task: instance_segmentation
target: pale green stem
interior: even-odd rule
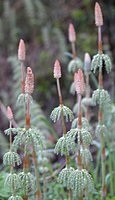
[[[33,141],[32,143],[33,153],[33,155],[32,155],[35,168],[35,173],[36,179],[37,189],[36,196],[37,200],[41,200],[42,197],[41,196],[40,181],[38,169],[38,162],[36,153]],[[27,105],[27,109],[26,114],[29,119],[28,123],[26,125],[27,130],[29,127],[30,129],[30,97],[28,94]]]
[[[21,61],[21,92],[24,93],[25,93],[25,74],[24,63],[25,62]]]
[[[45,172],[43,175],[43,190],[44,196],[44,200],[47,200],[46,189],[46,183]]]
[[[24,174],[26,174],[28,169],[27,168],[27,147],[25,144],[24,151],[24,155],[23,168]],[[23,196],[24,200],[28,200],[28,195],[26,189],[26,178],[24,181],[24,198]]]
[[[102,172],[102,200],[104,200],[106,196],[106,187],[105,178],[106,174],[105,161],[105,140],[103,134],[101,134],[101,158]],[[99,106],[99,122],[102,126],[103,122],[103,111],[101,106]]]
[[[98,29],[98,53],[101,54],[103,53],[102,46],[102,37],[101,30],[101,26],[99,26]]]
[[[32,145],[33,150],[33,154],[32,157],[33,155],[33,160],[35,168],[35,171],[36,183],[37,190],[36,195],[37,200],[41,200],[42,196],[41,193],[40,182],[40,178],[38,168],[38,162],[36,153],[34,145],[34,142]]]
[[[12,151],[12,132],[10,130],[10,151]],[[11,165],[10,168],[10,173],[13,174],[13,165]],[[14,184],[12,187],[12,194],[15,195]],[[9,127],[12,128],[12,120],[10,120],[10,124]]]
[[[75,42],[72,42],[71,44],[72,48],[72,52],[74,60],[76,57],[76,53]]]
[[[111,148],[110,143],[110,139],[108,136],[107,140],[107,144],[109,151],[109,166],[110,180],[110,192],[112,197],[114,194],[114,185],[113,178],[114,178],[112,174],[113,172],[112,161]]]
[[[89,78],[89,74],[87,72],[86,77],[86,98],[89,98],[90,96],[90,91]],[[86,107],[85,116],[88,121],[89,121],[90,118],[89,113],[89,106],[87,105]]]
[[[82,127],[82,118],[81,105],[81,98],[82,100],[81,94],[79,94],[77,95],[78,101],[77,99],[78,103],[78,128],[81,129]],[[77,145],[79,145],[78,149],[79,147],[78,154],[78,168],[81,169],[82,169],[82,162],[80,152],[80,143]],[[81,193],[80,196],[79,195],[78,200],[82,200],[83,199],[83,195]]]

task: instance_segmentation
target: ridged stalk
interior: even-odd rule
[[[26,126],[26,130],[28,130],[30,127],[30,101],[29,96],[28,96],[26,108],[25,122]],[[29,159],[27,153],[27,146],[25,146],[24,151],[23,166],[23,170],[25,174],[27,173],[29,166]],[[24,200],[28,200],[28,195],[26,191],[26,183],[24,183],[24,198],[23,196]]]
[[[106,197],[106,187],[105,178],[106,174],[105,170],[106,172],[105,161],[106,157],[105,152],[105,140],[103,135],[101,135],[101,158],[102,174],[102,200],[104,200]],[[98,53],[101,54],[103,53],[102,41],[101,26],[98,26]],[[101,106],[99,104],[98,120],[100,124],[103,124],[103,110]],[[99,72],[98,83],[99,81],[99,88],[103,88],[103,80],[102,69],[100,69]]]
[[[61,91],[59,79],[55,79],[57,80],[57,87],[59,99],[60,106],[63,106],[63,101]],[[61,113],[61,121],[63,133],[63,136],[66,137],[66,132],[67,132],[66,128],[66,124],[65,123],[63,111]],[[66,163],[67,169],[69,167],[70,163],[70,161],[68,153],[66,153]],[[72,200],[72,192],[73,191],[69,190],[69,199]]]
[[[25,76],[24,63],[25,62],[21,61],[21,93],[23,93],[24,95],[25,91]]]
[[[110,180],[110,190],[111,196],[114,196],[114,178],[112,174],[113,174],[113,169],[114,169],[112,165],[112,157],[110,149],[111,151],[110,147],[111,149],[110,144],[110,137],[108,141],[107,139],[107,144],[109,151],[109,166]]]
[[[86,98],[90,98],[90,91],[89,78],[89,74],[87,72],[86,77]],[[89,121],[90,120],[89,107],[87,104],[85,114],[85,118]]]
[[[72,42],[71,44],[72,50],[72,54],[74,59],[75,59],[77,55],[76,54],[75,42]]]
[[[32,144],[33,152],[32,151],[32,156],[35,168],[36,183],[37,187],[36,198],[36,200],[41,200],[42,197],[41,192],[40,185],[40,181],[38,169],[38,162],[36,152],[34,146],[34,144]],[[29,129],[31,127],[30,120],[31,122],[30,115],[30,99],[29,95],[28,95],[26,111],[26,129]]]
[[[41,200],[42,196],[40,186],[40,179],[38,169],[38,162],[36,152],[33,144],[33,151],[32,155],[35,168],[36,184],[37,186],[36,198],[37,200]]]
[[[102,200],[104,200],[106,197],[106,185],[105,180],[106,172],[105,161],[106,157],[105,152],[105,140],[103,135],[101,133],[101,159],[102,173]],[[101,106],[99,105],[98,120],[100,124],[103,124],[103,110]],[[102,88],[103,88],[103,79],[102,72],[100,69],[99,76],[99,87]]]
[[[12,132],[10,132],[10,151],[12,151]],[[15,197],[15,194],[14,183],[12,189],[12,193]],[[13,174],[13,165],[11,165],[10,168],[10,173]],[[12,128],[12,120],[10,120],[10,128]]]
[[[82,118],[81,105],[81,94],[78,94],[78,128],[81,129],[82,127]],[[77,156],[78,162],[78,168],[81,169],[82,169],[82,161],[80,153],[80,147],[77,148],[79,148],[78,153],[78,158]],[[78,198],[78,200],[82,200],[83,198],[82,193]],[[81,141],[80,140],[80,142],[81,142]]]

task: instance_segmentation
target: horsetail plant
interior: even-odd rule
[[[66,166],[60,173],[58,179],[60,183],[67,187],[68,179],[71,171],[73,171],[73,168],[71,167],[70,166],[69,152],[71,147],[74,143],[67,143],[66,138],[66,126],[65,122],[72,121],[73,119],[73,114],[71,110],[63,104],[63,101],[61,92],[60,83],[59,79],[61,78],[61,68],[60,64],[58,60],[56,60],[54,66],[54,78],[56,78],[58,94],[59,98],[59,103],[60,105],[52,111],[50,118],[55,122],[61,118],[61,123],[62,127],[63,135],[58,141],[55,147],[55,152],[58,154],[65,155],[66,159]],[[72,193],[70,189],[69,190],[69,199],[72,200]]]
[[[102,195],[101,193],[102,199],[105,199],[106,195],[106,181],[105,183],[106,169],[105,162],[106,158],[105,139],[105,135],[107,131],[107,129],[105,125],[104,124],[104,108],[110,104],[111,102],[110,97],[108,93],[103,87],[103,76],[102,72],[103,68],[105,68],[108,74],[111,70],[112,66],[109,56],[103,53],[102,41],[101,28],[103,24],[103,18],[101,9],[99,4],[97,2],[95,5],[95,23],[98,28],[98,54],[93,57],[92,64],[91,64],[93,72],[95,73],[99,68],[98,83],[98,89],[93,92],[92,98],[95,103],[99,105],[98,118],[98,124],[96,129],[96,133],[99,135],[101,143],[101,156],[102,174]]]
[[[9,121],[9,128],[7,132],[10,138],[10,148],[9,152],[5,153],[4,158],[3,156],[3,161],[4,165],[6,165],[10,167],[10,172],[7,176],[5,181],[5,185],[7,185],[9,187],[12,194],[8,199],[9,200],[22,200],[22,197],[17,195],[17,190],[21,187],[20,183],[20,179],[19,175],[18,175],[14,172],[14,168],[16,164],[17,166],[21,164],[21,160],[19,155],[13,150],[12,145],[12,125],[13,115],[12,111],[10,107],[8,107],[7,110],[7,117]]]
[[[81,104],[82,96],[84,92],[84,80],[83,73],[81,69],[79,69],[74,75],[74,79],[75,89],[77,93],[78,105],[78,111],[77,128],[74,128],[67,132],[67,142],[68,140],[71,144],[71,139],[73,142],[74,140],[75,146],[77,142],[77,148],[73,149],[74,152],[78,151],[77,152],[77,162],[78,168],[75,170],[71,171],[68,182],[68,186],[71,190],[72,189],[74,195],[79,197],[77,198],[80,200],[84,199],[83,198],[84,194],[85,191],[90,192],[93,190],[93,181],[91,176],[85,168],[84,170],[84,165],[92,158],[91,155],[91,154],[88,148],[92,141],[92,138],[90,133],[87,128],[83,127],[82,124],[83,119],[82,117]]]

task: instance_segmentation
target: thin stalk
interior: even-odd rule
[[[63,98],[62,97],[60,84],[59,79],[55,79],[57,80],[57,87],[59,99],[60,106],[63,106]],[[65,123],[63,111],[61,113],[61,121],[63,133],[63,136],[66,137],[66,132],[67,132],[66,128],[66,124]],[[66,159],[65,157],[66,161],[66,165],[68,169],[69,168],[70,162],[69,156],[67,152],[66,154]],[[69,190],[69,199],[72,200],[72,192],[73,191]]]
[[[33,151],[32,155],[35,168],[36,184],[37,188],[36,197],[37,200],[41,200],[42,196],[40,186],[40,179],[38,169],[38,162],[36,152],[34,146],[35,145],[32,145]]]
[[[112,156],[113,164],[112,162],[113,165],[113,169],[115,169],[115,161],[114,156],[114,152],[113,151]],[[113,170],[113,176],[114,174],[113,178],[114,184],[113,184],[115,187],[115,172]],[[115,195],[115,190],[114,193]]]
[[[25,62],[21,61],[21,91],[24,95],[25,91],[25,76],[24,63]]]
[[[78,94],[78,128],[80,128],[81,130],[82,126],[82,118],[81,105],[81,94]]]
[[[98,152],[96,163],[95,174],[94,179],[95,181],[93,182],[98,183],[98,179],[99,181],[98,176],[100,176],[99,172],[101,165],[100,167],[101,154],[101,149],[99,149]]]
[[[40,185],[40,181],[38,169],[38,162],[36,152],[34,146],[34,144],[32,144],[33,152],[32,151],[32,156],[35,168],[36,183],[37,187],[36,198],[37,200],[41,200],[42,197],[41,192]],[[31,125],[30,122],[31,118],[30,120],[30,96],[28,95],[27,103],[26,112],[26,129],[29,129]]]
[[[105,157],[106,159],[105,152],[105,143],[103,135],[101,135],[101,158],[102,172],[102,199],[104,200],[106,196],[106,190],[105,175],[106,175],[105,168]],[[99,120],[100,124],[102,124],[103,114],[101,107],[99,109]]]
[[[82,118],[81,105],[81,94],[78,94],[78,128],[81,129],[82,127]],[[78,158],[78,168],[81,169],[82,169],[82,161],[80,153],[80,147],[77,148],[79,148],[78,153],[77,160]],[[78,198],[78,200],[82,200],[83,198],[82,193]]]
[[[72,51],[73,59],[77,58],[76,57],[76,53],[75,42],[71,42]]]
[[[101,30],[101,26],[99,26],[98,29],[98,53],[101,54],[103,53],[102,46],[102,37]]]
[[[23,164],[23,172],[26,174],[28,170],[29,166],[29,162],[27,152],[27,146],[25,146],[24,151]],[[26,189],[26,181],[24,184],[24,194],[23,198],[24,200],[28,200],[28,195]]]
[[[10,130],[10,151],[12,151],[12,132]],[[13,174],[13,165],[11,165],[10,168],[10,173]],[[15,195],[14,183],[12,189],[12,194]],[[12,120],[10,120],[10,124],[9,127],[12,128]]]
[[[21,61],[21,93],[23,93],[24,95],[25,91],[25,74],[24,63],[25,62]],[[29,166],[29,162],[27,152],[27,148],[25,145],[24,150],[23,165],[23,172],[26,173],[27,173]],[[24,200],[28,200],[28,196],[26,190],[26,182],[24,185],[24,194],[23,198]],[[27,116],[27,112],[25,117],[26,125],[26,129],[29,129],[27,127],[28,125],[26,124],[29,124],[29,117]],[[26,105],[24,105],[24,109],[26,113]]]
[[[89,78],[89,74],[87,72],[86,77],[86,98],[89,98],[90,96],[90,91]],[[87,104],[86,109],[85,116],[88,121],[90,120],[89,107]]]
[[[114,196],[114,185],[113,174],[112,176],[113,172],[112,159],[111,151],[110,142],[110,137],[108,137],[106,141],[107,141],[107,145],[109,150],[109,166],[110,180],[110,190],[111,196]]]
[[[12,134],[10,130],[10,151],[12,151],[11,146],[12,148]],[[10,119],[10,125],[9,126],[11,130],[12,125],[12,121]]]
[[[105,136],[101,135],[101,159],[102,173],[102,200],[104,200],[106,196],[106,185],[105,180],[106,172],[105,161],[106,157],[105,152],[105,142],[104,137]],[[103,124],[103,110],[101,106],[99,105],[98,120],[100,124]],[[103,79],[102,72],[100,69],[99,76],[99,87],[102,88],[103,88]]]
[[[26,126],[26,130],[28,130],[30,127],[30,99],[28,94],[28,96],[26,108],[25,122]],[[25,146],[24,151],[23,166],[23,170],[25,174],[27,173],[29,166],[29,161],[27,153],[27,146]],[[24,200],[28,200],[28,195],[26,189],[26,182],[24,185],[24,198],[23,196]]]
[[[109,164],[110,178],[110,190],[111,196],[114,196],[114,187],[113,178],[114,178],[112,174],[113,174],[112,164],[112,160],[111,151],[109,154]]]
[[[46,181],[45,172],[43,175],[43,190],[44,196],[44,200],[47,200],[46,191]]]

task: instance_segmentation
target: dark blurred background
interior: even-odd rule
[[[21,38],[26,42],[26,52],[27,56],[25,64],[32,67],[35,75],[35,88],[34,97],[48,117],[53,107],[58,104],[58,99],[56,95],[57,94],[55,82],[52,71],[54,62],[57,57],[62,62],[62,70],[64,75],[61,83],[63,90],[63,95],[66,102],[69,102],[71,108],[71,100],[73,97],[69,93],[69,89],[72,78],[72,76],[68,75],[67,66],[69,59],[65,56],[65,52],[70,51],[71,53],[71,47],[68,40],[68,26],[71,21],[74,25],[76,30],[77,38],[76,46],[77,48],[77,54],[82,60],[86,51],[92,56],[97,53],[97,28],[95,27],[94,16],[94,6],[96,1],[92,0],[28,0],[0,0],[0,99],[4,106],[10,105],[13,106],[13,95],[16,91],[12,89],[14,84],[13,79],[14,74],[13,70],[17,68],[16,64],[18,45]],[[104,51],[110,55],[113,63],[113,71],[109,78],[105,76],[105,83],[106,89],[110,89],[113,101],[114,101],[114,93],[115,69],[114,65],[115,61],[115,0],[109,0],[99,1],[103,12],[104,20],[104,25],[102,29],[103,39]],[[4,115],[0,110],[0,129],[2,130],[6,127]],[[15,68],[12,70],[12,61]],[[13,60],[15,57],[15,63]]]

